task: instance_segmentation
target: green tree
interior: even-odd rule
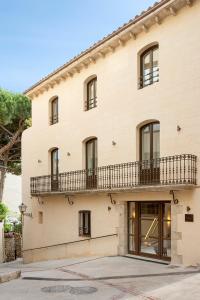
[[[8,213],[8,209],[6,205],[2,203],[0,203],[0,222],[2,222],[6,217]]]
[[[1,173],[0,176],[0,203],[2,200],[6,173],[9,172],[16,175],[20,175],[21,171],[21,139],[22,133],[26,128],[30,126],[31,108],[30,100],[24,95],[20,94],[12,93],[6,90],[0,89],[0,164],[3,168],[0,168]]]

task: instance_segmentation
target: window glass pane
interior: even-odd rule
[[[160,124],[153,124],[153,158],[155,159],[160,157]]]
[[[93,148],[94,144],[93,146],[93,141],[89,142],[87,144],[87,169],[93,169],[94,167],[94,155]]]
[[[58,100],[57,98],[53,100],[51,104],[51,123],[54,124],[58,122]]]
[[[166,239],[170,239],[171,237],[171,221],[164,221],[163,224],[163,237]]]
[[[171,257],[171,240],[164,240],[163,243],[163,256],[170,257]]]
[[[136,219],[135,210],[135,202],[130,202],[129,205],[129,251],[133,252],[134,250],[135,252],[135,235],[134,237],[135,231],[135,217]]]
[[[86,212],[84,214],[84,232],[85,234],[89,234],[89,214],[90,213]]]
[[[152,54],[148,53],[143,57],[143,85],[148,85],[150,84],[151,72],[151,55]]]
[[[131,204],[130,202],[129,211],[129,234],[134,234],[135,232],[134,233],[135,225],[135,204],[133,201]]]
[[[52,173],[53,175],[57,175],[58,173],[58,166],[59,160],[58,153],[58,149],[56,149],[52,151]]]
[[[58,111],[58,104],[57,106],[58,102],[57,104],[57,99],[53,101],[52,105],[53,115],[57,115]]]
[[[131,252],[135,251],[135,237],[131,235],[129,235],[129,251],[133,251]]]
[[[94,81],[91,81],[89,85],[89,98],[90,100],[94,98]]]
[[[150,128],[151,127],[147,126],[146,127],[142,129],[142,160],[149,160],[150,158]]]
[[[83,212],[79,212],[79,235],[83,235]]]
[[[97,139],[94,139],[92,140],[88,142],[87,141],[86,148],[86,156],[87,154],[86,160],[87,166],[86,164],[86,169],[95,169],[97,166]]]
[[[87,99],[88,103],[87,106],[88,104],[88,109],[90,109],[96,106],[96,92],[97,80],[96,78],[94,79],[88,83],[88,92]]]
[[[156,203],[142,203],[141,206],[141,252],[152,254],[158,254],[158,247],[159,227],[159,205]]]
[[[149,219],[141,220],[141,252],[143,252],[151,254],[157,254],[158,248],[158,217],[155,216],[153,219]]]
[[[141,206],[141,217],[146,219],[147,218],[153,219],[153,218],[159,214],[159,207],[157,203],[142,203]]]
[[[153,82],[154,82],[158,81],[159,77],[157,76],[159,76],[158,65],[158,53],[159,53],[158,49],[154,49],[153,54]]]
[[[163,211],[164,220],[169,221],[171,220],[171,204],[169,203],[165,203],[164,206],[164,213]]]

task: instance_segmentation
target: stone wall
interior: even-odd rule
[[[3,222],[0,222],[0,262],[1,264],[4,260],[4,247],[3,232]]]
[[[11,233],[7,233],[9,234],[5,234],[5,261],[7,262],[12,261],[22,256],[21,250],[22,246],[21,247],[22,241],[21,237],[19,234]]]

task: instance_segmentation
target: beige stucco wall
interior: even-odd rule
[[[28,209],[33,212],[33,219],[25,218],[24,241],[24,249],[29,249],[46,246],[50,244],[64,243],[78,238],[78,218],[77,214],[79,209],[90,209],[95,217],[92,220],[92,235],[103,235],[114,233],[119,225],[119,210],[114,207],[108,213],[109,199],[106,195],[80,196],[74,196],[74,206],[69,205],[64,197],[45,197],[43,205],[39,205],[36,198],[31,198],[29,188],[30,176],[37,176],[49,174],[49,163],[48,150],[54,147],[59,147],[60,172],[80,169],[84,168],[83,147],[82,142],[86,137],[94,136],[98,138],[98,166],[133,161],[139,159],[137,127],[143,122],[150,120],[160,120],[161,134],[160,156],[165,156],[186,153],[197,154],[199,165],[200,148],[200,136],[199,132],[200,118],[200,40],[199,36],[200,14],[200,2],[196,1],[193,7],[187,7],[181,10],[176,17],[170,16],[160,25],[153,26],[148,33],[141,33],[136,40],[131,40],[124,46],[111,53],[66,81],[59,84],[35,98],[32,102],[32,110],[33,122],[32,127],[25,131],[23,135],[23,201],[28,205]],[[179,257],[178,262],[186,264],[193,264],[200,263],[200,209],[199,205],[200,192],[198,188],[194,191],[186,191],[178,192],[181,209],[174,212],[174,230],[182,233],[182,239],[175,242],[176,253]],[[160,82],[147,87],[138,91],[138,52],[152,42],[159,42],[159,54]],[[97,74],[98,88],[97,108],[86,112],[83,110],[84,92],[83,82],[90,76]],[[135,194],[120,194],[116,196],[118,201],[137,200],[171,200],[169,193],[142,192]],[[112,242],[95,243],[89,250],[82,246],[87,251],[79,253],[102,254],[116,254],[119,241],[115,238],[111,238]],[[49,127],[49,99],[57,95],[59,99],[59,123]],[[184,223],[184,216],[187,204],[194,214],[194,223]],[[44,211],[44,225],[38,224],[37,216],[39,210]],[[25,252],[27,260],[41,258],[39,254]],[[49,256],[55,258],[57,251],[52,250]],[[65,256],[68,250],[64,249],[58,257]],[[177,125],[181,126],[181,131],[177,132]],[[114,139],[116,146],[111,145]],[[67,151],[72,155],[67,157]]]

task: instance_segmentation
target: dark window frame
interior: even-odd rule
[[[59,170],[59,148],[55,148],[51,150],[51,189],[54,191],[58,190],[59,182],[58,184]],[[54,157],[55,159],[54,153],[56,153],[57,160],[56,161],[56,171],[54,174]]]
[[[160,125],[160,122],[158,121],[153,121],[155,122],[151,122],[144,125],[140,128],[140,141],[139,145],[140,159],[141,162],[142,158],[142,146],[143,148],[142,139],[142,133],[144,128],[148,126],[149,126],[150,130],[150,160],[154,159],[153,158],[153,125],[158,124]],[[160,131],[159,129],[159,133],[160,135]]]
[[[86,158],[86,167],[87,171],[89,169],[88,166],[88,145],[92,143],[93,161],[94,169],[98,168],[97,167],[97,155],[98,157],[97,152],[97,138],[93,138],[89,139],[85,144],[85,146],[86,152],[85,150]]]
[[[145,51],[141,53],[140,58],[140,70],[139,87],[140,89],[144,88],[155,83],[155,82],[159,82],[159,66],[156,71],[157,73],[158,71],[157,75],[154,76],[153,63],[153,55],[154,51],[159,50],[159,44],[155,45],[146,49]],[[150,79],[146,79],[146,81],[150,81],[149,82],[148,84],[145,84],[145,77],[147,74],[146,75],[144,74],[144,70],[143,65],[144,59],[148,53],[149,55],[150,53],[150,74],[149,72],[150,76],[151,74]],[[154,81],[154,78],[157,78],[157,81]],[[159,64],[159,61],[158,62]]]
[[[80,210],[79,213],[79,236],[84,237],[91,237],[91,211],[87,210]],[[88,224],[86,224],[86,215],[88,219]],[[82,223],[82,227],[81,225]]]
[[[96,107],[97,107],[97,77],[92,78],[88,83],[87,81],[87,96],[86,103],[87,101],[86,109],[87,111],[92,109]],[[92,85],[93,82],[94,86],[94,97],[92,98],[90,98],[90,93],[91,95],[90,89]]]
[[[54,125],[54,124],[58,123],[59,119],[58,114],[58,97],[56,97],[52,99],[50,105],[51,112],[50,117],[50,125]],[[56,111],[54,111],[54,105],[56,102]]]

